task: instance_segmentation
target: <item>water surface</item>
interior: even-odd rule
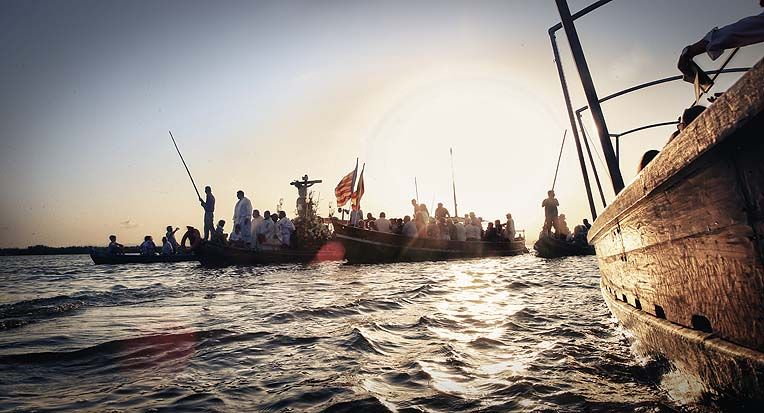
[[[672,411],[679,408],[659,382],[658,370],[636,359],[601,297],[595,257],[542,260],[530,254],[522,256],[446,262],[352,266],[335,263],[265,267],[202,268],[196,263],[142,265],[94,266],[87,256],[0,257],[0,410],[77,411],[444,411]]]

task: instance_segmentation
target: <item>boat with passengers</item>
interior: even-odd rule
[[[373,263],[396,262],[432,261],[499,256],[509,256],[523,254],[528,252],[524,238],[519,237],[511,241],[499,241],[495,242],[481,241],[465,241],[434,239],[422,237],[409,237],[397,234],[380,232],[352,226],[336,220],[333,222],[334,232],[334,238],[343,246],[344,256],[348,263]]]
[[[609,132],[600,104],[624,94],[683,78],[674,76],[632,87],[599,99],[586,62],[574,20],[610,2],[599,1],[572,15],[565,0],[556,0],[562,22],[548,29],[571,125],[573,129],[590,206],[595,219],[587,237],[595,247],[601,274],[601,290],[608,307],[634,338],[636,352],[668,360],[679,372],[695,377],[711,395],[736,403],[740,401],[758,403],[764,402],[764,161],[764,140],[761,135],[764,124],[764,59],[749,68],[724,69],[736,49],[727,58],[723,67],[710,73],[746,72],[691,123],[685,126],[627,186],[623,183],[618,157],[618,139],[627,133],[678,123],[662,122],[637,128],[620,134]],[[590,151],[580,114],[590,111],[596,127],[615,197],[597,217],[575,120],[578,116],[581,136]],[[564,29],[588,104],[574,113],[557,47],[555,32]],[[695,105],[701,97],[701,73],[697,71]],[[592,161],[589,166],[603,192]],[[615,151],[611,140],[614,136],[616,140]]]

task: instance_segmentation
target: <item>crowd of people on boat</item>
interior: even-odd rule
[[[483,219],[472,212],[465,214],[463,218],[452,217],[448,209],[444,207],[442,203],[438,203],[433,217],[425,204],[418,203],[416,199],[411,199],[413,213],[402,218],[387,218],[386,212],[380,212],[378,219],[368,212],[364,218],[363,211],[359,208],[350,212],[349,225],[373,231],[395,234],[415,238],[424,238],[445,240],[503,242],[515,240],[517,235],[514,221],[511,214],[506,214],[507,221],[503,223],[499,220],[488,222],[484,230],[483,225]]]
[[[207,186],[205,190],[206,198],[199,200],[204,212],[204,235],[195,227],[188,225],[179,244],[175,235],[179,228],[167,225],[165,234],[162,238],[161,248],[157,248],[152,235],[146,235],[138,248],[141,255],[150,256],[158,254],[165,255],[186,254],[197,250],[203,241],[242,248],[265,249],[278,249],[292,246],[295,229],[294,223],[287,216],[286,211],[271,212],[267,210],[261,215],[259,209],[253,209],[251,201],[245,196],[242,190],[237,191],[237,201],[234,209],[232,230],[226,234],[226,220],[220,220],[213,227],[215,206],[215,199],[211,187]],[[107,255],[123,255],[125,247],[117,241],[116,235],[110,235],[110,241],[106,250]]]

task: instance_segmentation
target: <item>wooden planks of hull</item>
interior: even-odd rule
[[[610,307],[627,328],[636,329],[647,347],[664,352],[672,361],[696,357],[693,362],[684,363],[714,386],[734,386],[729,371],[720,372],[717,378],[710,371],[718,362],[719,352],[701,345],[675,344],[686,341],[686,331],[713,336],[723,344],[759,355],[764,349],[764,194],[764,96],[761,86],[764,82],[764,61],[760,61],[731,88],[663,150],[603,212],[590,230],[590,242],[595,245],[602,276],[603,293],[610,304],[617,297],[617,304]],[[654,331],[658,325],[643,317],[672,325],[677,328]],[[760,380],[752,385],[760,399],[764,391]],[[682,355],[692,349],[708,354]],[[669,337],[681,331],[682,337]]]

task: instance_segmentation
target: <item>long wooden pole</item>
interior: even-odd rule
[[[565,141],[567,132],[567,129],[565,129],[563,138],[559,154],[556,168],[554,176],[553,184],[551,189],[554,190],[556,183],[556,179],[557,177],[560,164],[561,158],[563,151]]]
[[[197,194],[199,200],[201,201],[202,199],[198,190],[195,184],[194,180],[186,163],[183,157],[171,132],[172,131],[168,131],[170,135],[177,152],[178,153],[183,164],[192,183]]]
[[[454,168],[453,163],[453,151],[451,147],[450,150],[451,163],[452,181],[453,196],[454,204],[454,216],[456,217],[460,216],[458,215],[457,200],[455,186]]]
[[[414,177],[415,187],[415,193],[417,204],[419,201],[418,186],[417,179],[418,178]]]

